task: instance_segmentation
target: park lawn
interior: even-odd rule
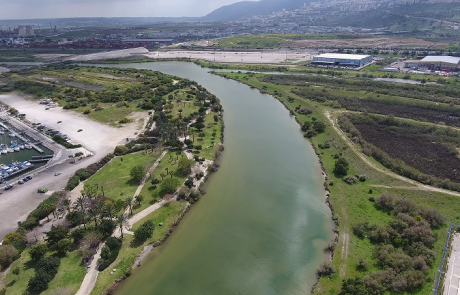
[[[169,151],[162,160],[157,167],[153,172],[149,180],[143,188],[140,195],[144,196],[146,202],[153,204],[159,201],[163,198],[166,193],[161,190],[161,182],[155,187],[151,185],[151,180],[155,178],[162,181],[162,178],[160,174],[165,174],[164,179],[171,177],[171,175],[166,175],[166,169],[167,167],[169,172],[173,172],[172,178],[176,180],[178,189],[183,183],[186,179],[186,177],[178,175],[174,173],[177,169],[177,159],[181,157],[185,157],[185,154],[181,151],[179,155],[175,152]]]
[[[71,294],[75,294],[79,289],[83,281],[86,274],[86,268],[81,264],[82,258],[78,250],[66,254],[68,255],[61,259],[61,264],[55,277],[49,284],[49,289],[40,294],[47,295],[52,294],[52,291],[60,287],[70,288],[68,289],[73,291]]]
[[[193,113],[198,112],[200,106],[194,105],[194,102],[188,101],[184,101],[180,103],[172,103],[173,107],[173,109],[169,112],[167,112],[168,115],[172,115],[172,119],[174,119],[178,118],[180,113],[179,110],[182,110],[182,116],[183,118],[188,117]],[[185,108],[184,106],[185,103]]]
[[[189,90],[190,92],[190,89],[179,89],[165,95],[162,97],[166,100],[169,101],[169,95],[173,95],[175,100],[179,99],[179,98],[183,100],[184,101],[196,101],[196,95],[188,93]],[[186,96],[189,95],[189,97]]]
[[[332,265],[337,271],[332,278],[321,278],[314,292],[316,294],[336,294],[340,292],[342,279],[351,278],[364,275],[378,269],[373,256],[375,246],[367,239],[360,239],[351,233],[354,224],[365,221],[378,225],[385,225],[392,217],[386,213],[377,209],[373,202],[368,201],[370,196],[376,197],[385,192],[389,193],[397,197],[409,198],[418,204],[423,204],[435,208],[446,217],[447,222],[441,227],[433,230],[437,238],[433,248],[436,252],[436,259],[427,275],[428,282],[419,290],[410,294],[431,294],[437,273],[437,268],[441,260],[449,222],[457,223],[460,218],[460,205],[457,197],[439,193],[413,190],[414,186],[381,173],[370,167],[361,160],[336,133],[324,115],[324,111],[334,111],[323,104],[301,98],[290,92],[291,86],[276,85],[260,82],[256,77],[248,77],[244,74],[232,73],[219,73],[264,90],[273,95],[292,111],[299,105],[313,109],[314,113],[308,116],[296,114],[298,120],[301,124],[306,121],[312,121],[313,117],[327,124],[326,132],[311,138],[311,142],[315,148],[328,175],[328,184],[333,180],[333,185],[326,185],[331,192],[329,201],[334,209],[333,216],[338,222],[337,229],[340,233],[339,242],[335,249]],[[333,172],[336,159],[334,155],[340,153],[347,159],[350,165],[349,175],[366,175],[367,180],[354,185],[348,185],[340,177],[336,177]],[[361,272],[355,268],[360,257],[364,258],[371,264],[367,272]],[[318,144],[330,143],[331,147],[327,149],[319,149]],[[349,237],[348,247],[344,247],[344,235]],[[386,170],[382,165],[373,159],[369,158],[375,165]],[[288,102],[288,95],[295,100]]]
[[[129,117],[132,113],[137,112],[142,112],[142,110],[137,107],[136,103],[131,102],[128,107],[118,107],[114,104],[99,104],[99,106],[104,109],[97,111],[95,110],[89,105],[85,107],[80,107],[72,110],[82,114],[83,114],[86,109],[92,111],[88,114],[84,115],[96,121],[115,127],[120,127],[124,125],[119,123],[119,121],[124,118]]]
[[[123,243],[118,256],[114,262],[107,268],[103,271],[99,272],[96,283],[90,295],[99,295],[120,277],[132,266],[136,258],[142,251],[144,247],[144,244],[132,243],[134,239],[134,236],[128,234],[124,234]],[[110,274],[113,269],[117,269],[112,275]]]
[[[201,145],[202,149],[198,153],[194,150],[194,154],[209,160],[215,160],[215,152],[220,148],[217,144],[221,142],[222,119],[219,117],[218,123],[214,121],[214,116],[217,113],[212,112],[206,115],[204,124],[206,127],[201,131],[206,135],[202,140],[197,136],[198,132],[195,135],[195,140],[194,145]],[[215,132],[217,136],[212,137],[213,132]]]
[[[59,267],[58,272],[54,278],[49,284],[48,289],[40,293],[41,294],[46,295],[51,294],[52,291],[60,287],[65,287],[71,290],[74,295],[78,290],[86,274],[86,270],[84,266],[81,265],[81,257],[78,250],[75,251],[70,252],[64,257],[61,258],[61,263]],[[21,268],[19,276],[13,275],[11,271],[7,274],[4,282],[7,287],[6,294],[9,295],[23,294],[27,289],[28,283],[30,278],[35,275],[35,270],[34,268],[36,263],[30,260],[29,250],[24,251],[19,259],[13,263],[12,268],[17,267]]]
[[[126,155],[122,157],[117,157],[113,159],[94,175],[85,182],[85,186],[90,185],[92,186],[97,185],[104,190],[105,196],[114,200],[124,200],[128,197],[133,197],[136,190],[139,185],[138,183],[133,183],[131,180],[130,172],[132,168],[138,165],[142,165],[146,171],[154,164],[159,155],[159,151],[155,151],[152,153],[138,152],[138,153]]]
[[[13,295],[22,294],[28,287],[28,283],[29,279],[35,275],[35,271],[34,266],[35,268],[36,263],[30,260],[29,251],[28,249],[22,252],[22,256],[11,265],[10,270],[4,279],[3,282],[6,287],[6,295]],[[16,267],[19,267],[20,271],[19,276],[12,274],[11,270]]]
[[[166,204],[160,208],[156,210],[133,225],[130,230],[133,231],[137,230],[142,224],[148,220],[152,220],[155,225],[155,228],[152,237],[146,241],[148,245],[149,244],[159,240],[166,234],[169,229],[176,221],[180,216],[187,206],[187,203],[185,202],[172,201],[172,202]],[[163,223],[163,226],[159,226],[159,223]]]

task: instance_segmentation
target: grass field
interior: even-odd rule
[[[81,257],[78,251],[68,252],[66,256],[61,259],[61,263],[59,267],[58,272],[53,280],[49,284],[49,288],[39,294],[50,295],[55,290],[60,287],[68,289],[74,294],[77,292],[86,274],[86,269],[81,263]],[[4,281],[5,285],[7,285],[6,294],[9,295],[25,294],[30,277],[35,276],[35,271],[34,269],[35,263],[31,261],[27,250],[22,253],[21,258],[16,261],[11,267],[20,267],[20,274],[17,276],[9,272]]]
[[[171,174],[166,176],[167,171],[172,173],[172,178],[176,181],[178,188],[185,181],[186,177],[180,176],[175,173],[177,169],[177,160],[186,155],[182,152],[178,154],[172,151],[169,151],[162,160],[157,167],[153,172],[149,180],[143,188],[140,194],[146,199],[145,202],[152,204],[162,199],[166,193],[162,191],[161,187],[161,183],[154,186],[151,184],[151,180],[155,178],[162,182],[161,174],[165,175],[162,179],[171,178]],[[138,211],[138,209],[135,210]]]
[[[321,278],[313,294],[339,294],[342,279],[365,275],[356,267],[359,258],[363,257],[371,263],[368,272],[378,269],[373,257],[374,245],[367,239],[362,240],[353,235],[351,228],[354,224],[369,220],[371,224],[385,224],[392,217],[388,214],[378,210],[369,199],[370,195],[375,197],[386,191],[396,196],[410,199],[417,203],[426,205],[437,209],[445,216],[448,221],[445,225],[434,231],[438,239],[433,248],[436,252],[436,260],[427,275],[427,282],[422,289],[410,294],[431,294],[446,237],[449,221],[457,222],[460,218],[460,204],[457,197],[439,193],[420,191],[407,183],[378,172],[363,162],[346,144],[333,129],[324,114],[325,110],[333,112],[337,111],[320,103],[298,97],[290,92],[291,86],[282,86],[260,82],[257,74],[254,78],[244,74],[232,73],[219,73],[264,90],[273,95],[292,111],[298,106],[312,108],[314,112],[308,116],[297,114],[297,119],[301,124],[306,121],[312,121],[313,117],[327,124],[326,132],[313,137],[311,141],[320,157],[328,177],[328,183],[333,180],[333,185],[328,187],[331,193],[329,200],[334,210],[334,219],[338,221],[339,242],[335,249],[332,265],[338,272],[331,278]],[[349,175],[362,174],[366,175],[367,180],[351,186],[345,183],[340,177],[336,177],[333,172],[335,162],[334,155],[339,153],[347,159],[350,164]],[[319,149],[318,144],[330,143],[330,149]],[[383,168],[375,160],[369,159],[377,166]],[[288,96],[295,98],[289,102]]]
[[[114,200],[125,200],[127,196],[132,198],[139,184],[132,182],[130,172],[132,168],[138,165],[142,165],[146,171],[154,164],[160,153],[154,150],[154,154],[141,152],[120,157],[115,158],[89,179],[85,182],[85,186],[90,185],[94,186],[96,184],[104,189],[105,196]],[[140,209],[148,206],[147,201],[144,201],[144,203]]]
[[[198,152],[200,153],[194,152],[194,154],[209,160],[215,160],[215,152],[220,148],[217,144],[221,142],[221,137],[222,119],[219,117],[217,122],[214,121],[214,115],[216,114],[211,112],[210,114],[206,115],[204,123],[206,127],[202,131],[205,135],[201,140],[195,133],[195,140],[194,145],[201,145],[203,149]],[[215,131],[215,136],[213,137],[212,135]]]
[[[82,107],[72,110],[82,114],[87,110],[92,110],[89,114],[84,115],[96,121],[107,124],[114,127],[119,127],[124,125],[119,123],[119,121],[124,118],[132,116],[133,113],[139,111],[143,111],[137,107],[136,103],[130,103],[128,107],[118,107],[112,104],[98,104],[103,110],[95,110],[90,107]]]

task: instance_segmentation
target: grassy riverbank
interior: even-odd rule
[[[291,92],[294,86],[288,85],[277,85],[261,81],[263,75],[257,75],[237,73],[217,73],[247,84],[273,95],[289,109],[295,115],[300,126],[307,122],[313,123],[319,121],[326,124],[325,132],[312,137],[311,141],[314,146],[328,176],[326,187],[331,191],[329,201],[333,209],[333,217],[338,223],[337,229],[339,233],[338,241],[333,258],[332,265],[337,271],[331,278],[321,277],[315,290],[315,294],[338,294],[341,288],[342,279],[360,277],[379,268],[373,256],[375,246],[367,239],[361,239],[354,235],[352,229],[353,225],[366,221],[383,226],[390,220],[391,216],[385,212],[378,210],[374,203],[369,201],[369,197],[376,197],[383,193],[389,193],[395,196],[409,199],[418,204],[423,204],[437,209],[448,221],[442,226],[434,231],[437,237],[432,249],[436,252],[436,258],[427,274],[427,283],[420,289],[410,294],[431,294],[445,241],[449,221],[458,221],[460,217],[458,213],[460,206],[458,202],[458,197],[442,193],[422,191],[414,184],[396,178],[376,170],[374,165],[380,169],[386,171],[378,162],[371,158],[366,157],[374,166],[369,166],[352,147],[349,140],[340,136],[330,123],[335,121],[342,110],[331,107],[328,102],[321,102],[303,98]],[[351,185],[345,184],[343,177],[333,174],[337,155],[346,158],[350,165],[349,175],[365,175],[366,181]],[[369,263],[369,267],[365,272],[357,267],[359,259],[366,259]],[[298,114],[298,109],[309,108],[314,112],[310,115]],[[326,117],[327,113],[331,114],[331,121]],[[320,90],[324,87],[316,86]],[[324,148],[328,142],[328,148]]]

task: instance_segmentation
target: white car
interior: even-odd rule
[[[53,175],[57,176],[61,175],[61,172],[57,172]]]

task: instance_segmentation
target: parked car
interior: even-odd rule
[[[53,175],[57,176],[61,175],[61,172],[57,172]]]
[[[5,188],[5,190],[9,190],[13,188],[13,186],[11,185],[7,185]]]
[[[38,189],[37,192],[40,193],[44,193],[48,192],[48,189]]]
[[[62,123],[62,121],[58,121],[57,123],[60,124],[58,123]]]
[[[25,177],[29,180],[30,180],[34,177],[30,176]]]
[[[19,184],[21,185],[25,183],[24,182],[23,180],[19,180],[18,183]]]
[[[82,129],[78,129],[77,133],[78,132],[84,131]]]

